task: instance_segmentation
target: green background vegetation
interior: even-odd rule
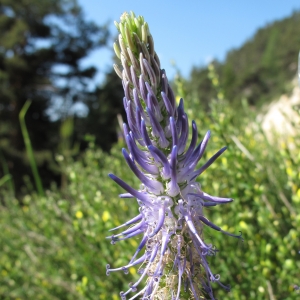
[[[1,1],[0,32],[7,37],[0,42],[0,162],[0,299],[119,299],[119,291],[127,289],[128,283],[136,278],[136,269],[131,269],[128,275],[118,272],[105,276],[107,262],[114,267],[122,266],[130,259],[138,243],[138,238],[112,245],[106,238],[109,229],[122,223],[137,213],[137,205],[134,199],[119,199],[117,195],[123,191],[107,177],[112,172],[136,187],[140,185],[123,162],[120,149],[124,146],[122,136],[117,136],[118,128],[116,116],[122,111],[122,88],[113,72],[107,74],[105,82],[93,91],[87,91],[84,84],[76,86],[76,96],[71,88],[75,82],[83,83],[93,76],[93,70],[81,70],[78,59],[86,56],[91,49],[105,44],[108,33],[105,27],[96,27],[83,19],[78,7],[71,2],[43,1],[46,6],[39,6],[40,1]],[[229,148],[199,179],[203,190],[211,194],[235,198],[234,203],[205,210],[208,218],[223,229],[233,233],[243,232],[244,243],[206,227],[203,236],[220,250],[216,257],[211,257],[210,262],[215,273],[219,273],[223,283],[232,285],[231,293],[226,293],[215,283],[216,299],[298,299],[300,294],[292,288],[299,283],[300,255],[299,233],[300,217],[300,127],[298,120],[290,120],[296,135],[269,142],[255,119],[262,105],[292,90],[291,80],[296,75],[297,55],[300,45],[300,13],[295,13],[289,18],[273,23],[262,29],[240,49],[232,50],[223,63],[215,62],[208,68],[195,67],[188,79],[177,78],[174,83],[178,95],[183,96],[190,122],[196,120],[201,138],[209,128],[213,134],[207,152],[200,164],[225,144]],[[51,120],[46,112],[54,95],[61,95],[69,108],[80,98],[90,110],[86,117],[72,117],[65,109],[56,121]],[[53,15],[60,20],[76,18],[76,32],[90,31],[83,46],[78,36],[65,32],[59,22],[54,32],[43,17]],[[36,37],[53,41],[50,48],[33,48]],[[33,150],[41,185],[32,174],[32,161],[28,155]],[[61,64],[68,66],[67,74],[54,74],[52,66]],[[27,99],[33,100],[24,118],[19,123],[19,115]],[[62,86],[56,86],[55,78],[68,76]],[[27,129],[29,140],[22,138]],[[30,14],[35,14],[35,22],[31,22]]]

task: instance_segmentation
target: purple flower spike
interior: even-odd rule
[[[119,47],[114,45],[124,69],[117,71],[121,74],[125,96],[123,100],[129,126],[123,126],[128,151],[122,150],[124,158],[132,172],[142,182],[138,191],[113,174],[108,175],[126,192],[118,196],[125,199],[136,198],[139,206],[139,212],[137,216],[110,230],[117,233],[108,237],[112,244],[131,238],[140,238],[139,245],[128,263],[122,267],[112,268],[107,264],[106,271],[108,276],[110,272],[123,271],[126,275],[130,268],[137,268],[140,276],[136,282],[130,285],[128,290],[120,293],[121,299],[165,299],[178,300],[183,299],[183,291],[188,299],[214,299],[212,286],[214,282],[227,290],[229,289],[220,282],[220,276],[213,273],[208,262],[209,256],[216,255],[217,251],[213,245],[207,244],[204,227],[209,227],[221,233],[238,238],[242,237],[225,231],[206,218],[204,208],[229,203],[233,199],[212,196],[202,191],[200,184],[195,181],[227,148],[222,148],[197,170],[198,162],[203,156],[210,137],[210,130],[204,137],[203,141],[197,145],[198,133],[196,123],[192,121],[192,137],[189,143],[189,126],[188,117],[185,112],[183,99],[181,99],[177,108],[174,94],[168,82],[165,70],[161,69],[159,59],[154,48],[154,43],[147,24],[142,17],[135,17],[134,13],[129,14],[125,13],[117,25],[119,32]],[[147,275],[148,279],[143,281]]]

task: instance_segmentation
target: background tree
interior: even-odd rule
[[[100,27],[91,22],[86,21],[82,11],[75,0],[18,0],[0,0],[0,100],[0,144],[2,155],[2,161],[6,161],[10,173],[14,174],[16,188],[21,185],[22,174],[29,173],[24,153],[24,145],[19,124],[18,116],[20,111],[27,99],[33,100],[26,117],[26,121],[31,139],[41,171],[46,168],[47,170],[42,177],[45,182],[52,180],[54,175],[48,172],[52,154],[49,149],[55,149],[59,142],[58,129],[60,125],[60,120],[68,116],[73,105],[77,102],[86,102],[91,95],[87,88],[88,81],[95,75],[96,67],[83,68],[80,63],[91,51],[105,44],[109,33],[106,27]],[[50,116],[49,108],[53,108]],[[51,122],[51,118],[59,121]],[[57,103],[64,104],[57,107]]]

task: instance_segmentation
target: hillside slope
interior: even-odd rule
[[[243,44],[240,48],[229,51],[224,62],[214,62],[225,96],[235,107],[239,106],[241,99],[246,98],[249,104],[258,107],[284,93],[288,93],[290,89],[290,83],[296,74],[298,57],[298,53],[300,48],[300,12],[294,12],[291,16],[281,20],[273,22],[258,30],[254,36]],[[207,77],[209,73],[207,67],[195,67],[191,70],[190,77],[187,81],[187,88],[190,93],[194,95],[207,107],[211,97],[215,95],[213,86]]]

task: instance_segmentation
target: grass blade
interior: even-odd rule
[[[32,147],[25,121],[25,116],[31,104],[31,100],[27,100],[21,110],[19,114],[19,119],[22,133],[26,149],[32,171],[34,178],[35,183],[38,193],[40,196],[44,196],[44,192],[40,176],[39,175],[38,170],[34,156]]]

